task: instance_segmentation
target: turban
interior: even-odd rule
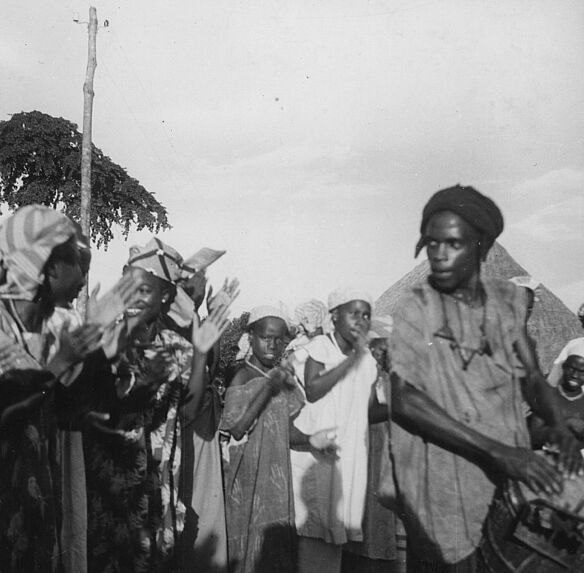
[[[264,318],[270,317],[279,318],[285,322],[287,328],[289,328],[289,319],[286,311],[282,305],[277,306],[265,305],[255,307],[251,310],[248,322],[248,329],[255,323]]]
[[[126,266],[140,268],[167,282],[174,284],[181,276],[183,258],[176,250],[165,244],[158,237],[154,237],[143,247],[134,246],[130,248],[129,258]]]
[[[560,383],[562,376],[562,368],[564,363],[569,356],[574,355],[580,356],[584,358],[584,337],[573,339],[566,344],[556,359],[555,359],[547,379],[548,383],[552,386],[556,386]]]
[[[473,188],[456,185],[456,186],[441,190],[435,193],[424,207],[420,229],[421,237],[417,244],[415,253],[416,257],[425,245],[425,231],[430,218],[435,214],[442,211],[449,211],[458,215],[479,232],[484,235],[486,251],[490,249],[495,240],[503,231],[504,223],[501,211],[493,201]]]
[[[311,334],[319,328],[323,327],[328,316],[327,307],[323,302],[315,299],[312,299],[299,305],[295,310],[295,321],[305,329],[308,334]]]
[[[39,287],[44,281],[44,268],[54,248],[68,241],[75,233],[74,223],[65,215],[53,209],[39,205],[28,205],[20,209],[4,221],[0,229],[0,261],[2,278],[0,288],[0,296],[4,298],[16,298],[28,300],[34,300]]]
[[[372,297],[366,292],[361,290],[350,288],[342,288],[336,290],[329,294],[328,299],[328,309],[331,311],[342,305],[355,300],[359,300],[367,302],[371,307],[373,303]]]

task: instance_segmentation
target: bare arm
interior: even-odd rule
[[[534,345],[524,328],[515,345],[515,349],[526,371],[526,375],[523,387],[524,396],[536,416],[542,420],[549,427],[547,441],[556,445],[560,452],[558,460],[560,469],[572,475],[583,472],[584,468],[583,459],[580,453],[580,445],[569,429],[562,415],[554,395],[553,390],[547,383],[537,364]],[[538,434],[541,440],[543,431],[540,426]]]
[[[255,399],[250,405],[242,414],[232,426],[229,431],[239,441],[252,426],[269,402],[272,397],[279,389],[275,383],[271,380],[266,378],[265,384]],[[241,369],[236,375],[230,386],[242,386],[250,380],[250,375],[245,369]]]
[[[395,421],[407,430],[443,448],[468,459],[474,463],[482,464],[495,469],[513,479],[518,479],[525,482],[535,490],[542,490],[559,493],[561,489],[562,478],[561,473],[544,459],[528,449],[510,447],[485,436],[454,419],[427,395],[393,373],[392,378],[392,416]]]
[[[305,387],[306,397],[308,402],[315,402],[327,394],[355,365],[360,357],[355,351],[339,364],[330,370],[323,372],[324,368],[323,364],[316,361],[309,357],[305,366]]]

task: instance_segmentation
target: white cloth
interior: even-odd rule
[[[346,288],[340,288],[330,293],[327,300],[329,312],[330,311],[342,305],[355,300],[361,300],[366,302],[371,306],[373,306],[373,300],[370,294],[363,290],[348,287]]]
[[[550,386],[554,387],[558,386],[562,378],[563,369],[562,368],[565,361],[570,355],[576,355],[584,357],[584,337],[580,337],[569,341],[564,347],[558,356],[554,361],[547,378],[547,381]]]
[[[310,452],[291,450],[291,459],[297,530],[299,535],[322,539],[327,542],[339,545],[351,540],[358,541],[363,540],[361,527],[365,504],[367,479],[368,431],[368,405],[371,389],[377,377],[376,362],[368,352],[326,395],[316,402],[307,403],[294,422],[297,428],[305,434],[312,434],[319,430],[336,427],[339,449],[337,461]],[[299,380],[304,381],[304,367],[308,357],[324,365],[324,370],[330,370],[346,359],[336,343],[334,335],[314,337],[307,345],[296,351],[294,363]]]

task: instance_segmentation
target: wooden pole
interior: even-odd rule
[[[90,238],[91,226],[91,171],[92,149],[92,119],[94,92],[93,83],[97,61],[96,56],[97,16],[96,7],[90,7],[89,12],[88,35],[88,58],[85,81],[83,86],[84,100],[81,169],[80,223],[83,233]],[[79,307],[80,313],[85,314],[88,292],[88,287],[86,286],[80,296]]]

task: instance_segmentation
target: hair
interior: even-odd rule
[[[50,298],[51,290],[48,270],[59,262],[70,266],[78,262],[83,269],[80,251],[77,245],[77,239],[76,235],[71,235],[69,239],[53,248],[49,257],[43,267],[43,274],[44,278],[43,282],[39,287],[35,300],[47,302]]]

